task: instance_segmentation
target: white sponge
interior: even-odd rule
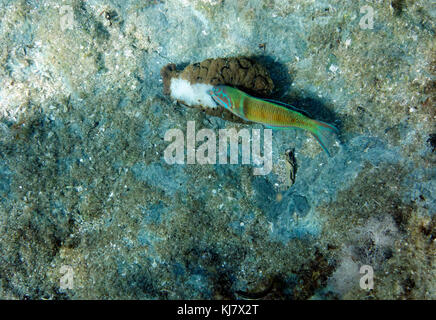
[[[204,107],[215,108],[218,106],[211,97],[211,96],[206,92],[214,87],[212,85],[204,84],[200,83],[192,84],[188,81],[184,79],[178,78],[172,78],[170,87],[171,93],[171,97],[175,99],[180,100],[190,106],[198,105],[202,105]]]

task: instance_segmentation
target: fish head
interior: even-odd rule
[[[231,98],[227,89],[227,86],[222,85],[218,85],[216,86],[215,86],[211,89],[207,91],[207,92],[217,104],[233,112],[234,106],[234,104]]]

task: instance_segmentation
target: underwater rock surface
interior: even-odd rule
[[[188,0],[108,2],[99,0],[79,1],[0,1],[0,299],[244,299],[262,291],[262,299],[436,299],[435,238],[436,234],[435,71],[435,11],[429,0],[384,2],[247,0],[238,1]],[[188,142],[198,149],[204,140],[188,137],[188,121],[194,121],[197,134],[202,129],[247,129],[253,144],[252,129],[262,129],[262,125],[239,122],[224,114],[203,112],[174,102],[168,95],[168,80],[176,75],[235,85],[248,92],[287,103],[308,112],[312,118],[337,125],[341,132],[328,158],[315,140],[303,130],[273,130],[271,174],[254,176],[252,164],[218,164],[187,164]],[[185,152],[182,164],[168,164],[163,154],[170,143],[164,138],[171,128],[183,134]],[[360,287],[362,265],[374,270],[374,288]],[[293,148],[296,164],[295,182],[291,183],[286,151]]]

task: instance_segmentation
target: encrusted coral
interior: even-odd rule
[[[180,78],[188,81],[192,84],[199,83],[213,85],[223,84],[235,87],[252,94],[259,96],[267,96],[272,92],[274,85],[272,80],[268,72],[264,66],[252,59],[245,57],[231,57],[227,58],[207,59],[206,60],[188,65],[183,71],[177,70],[176,65],[171,63],[165,66],[160,70],[164,85],[164,94],[171,95],[171,80],[174,78]],[[235,122],[245,122],[221,107],[214,109],[201,105],[192,106],[201,109],[206,113],[213,116],[222,117],[223,119]],[[177,101],[187,105],[182,99]]]

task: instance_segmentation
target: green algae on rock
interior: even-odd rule
[[[0,299],[236,299],[240,293],[249,298],[280,299],[435,299],[436,196],[435,106],[435,12],[428,0],[382,2],[249,0],[233,1],[206,0],[126,1],[117,3],[99,0],[73,2],[74,23],[71,29],[62,30],[58,1],[0,1],[0,253]],[[248,165],[168,165],[161,159],[165,148],[164,133],[170,128],[185,129],[187,119],[215,129],[234,125],[193,108],[175,107],[162,93],[161,68],[171,62],[178,66],[212,57],[230,57],[240,55],[254,58],[265,66],[274,82],[275,90],[264,94],[310,111],[316,117],[320,108],[331,110],[342,121],[343,141],[331,161],[325,161],[316,143],[298,130],[273,135],[273,173],[264,177],[253,177]],[[279,177],[288,178],[286,152],[294,148],[298,167],[296,182],[284,192]],[[374,290],[366,291],[359,286],[359,266],[370,263],[374,269]],[[360,7],[365,4],[374,8],[374,30],[359,27]],[[62,290],[59,285],[64,265],[74,271],[74,288]],[[266,49],[259,49],[259,43],[266,43]],[[249,93],[262,95],[262,90]]]

